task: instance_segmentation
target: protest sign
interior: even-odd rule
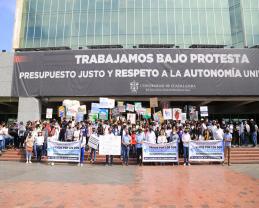
[[[98,147],[99,141],[99,137],[94,135],[91,135],[88,142],[88,146],[94,149],[97,149]]]
[[[139,113],[139,112],[142,108],[142,103],[140,102],[135,102],[135,111]]]
[[[127,120],[130,120],[131,124],[136,124],[136,114],[132,113],[128,113],[127,116]]]
[[[126,110],[130,112],[134,112],[135,106],[131,104],[126,104]]]
[[[53,109],[51,108],[47,108],[46,111],[46,118],[48,119],[52,119],[53,111]]]
[[[143,117],[146,119],[150,119],[151,117],[151,108],[146,108],[146,112],[145,110]]]
[[[89,120],[93,122],[95,122],[98,118],[98,113],[90,113],[89,116]]]
[[[163,116],[165,120],[169,120],[173,118],[172,111],[172,109],[163,109]]]
[[[150,98],[150,108],[158,107],[158,98],[156,97],[154,98]]]
[[[121,113],[125,113],[126,112],[126,108],[124,104],[123,106],[118,106],[119,112]]]
[[[80,122],[84,120],[84,114],[82,113],[77,113],[76,118],[76,122]]]
[[[119,136],[106,135],[104,136],[100,136],[99,143],[99,155],[121,155],[121,137]]]
[[[144,142],[142,146],[142,155],[143,153],[142,161],[145,162],[178,162],[178,143],[176,140],[175,142],[162,144],[152,144]]]
[[[214,140],[212,141],[191,141],[189,144],[189,161],[224,161],[224,148],[223,141],[219,140],[220,141]]]
[[[91,112],[94,113],[99,113],[100,105],[99,103],[91,103]]]
[[[182,116],[181,123],[185,123],[185,122],[187,119],[187,114],[186,113],[182,113]]]
[[[164,122],[164,119],[161,111],[158,111],[158,112],[154,114],[154,120],[160,123],[160,124]]]
[[[70,142],[66,142],[52,141],[48,140],[47,143],[47,151],[48,161],[65,162],[79,162],[80,160],[80,151],[81,153],[80,141]]]
[[[120,115],[119,108],[117,107],[115,108],[113,108],[112,111],[112,116],[115,117],[116,117]]]
[[[65,107],[63,106],[59,106],[58,109],[58,117],[62,117],[60,118],[64,117],[65,113]]]
[[[109,114],[108,109],[99,109],[99,119],[104,120],[108,120],[108,116]]]
[[[178,120],[182,120],[182,109],[178,108],[173,108],[173,120],[180,121]]]
[[[124,104],[124,102],[122,101],[118,101],[117,104],[117,106],[123,106]]]
[[[208,106],[200,106],[200,113],[201,117],[207,117],[208,115]]]
[[[86,114],[87,109],[86,106],[87,105],[81,105],[78,109],[78,113],[85,114]]]
[[[100,108],[103,108],[110,109],[115,107],[115,100],[114,99],[104,98],[101,97],[99,100],[100,106]]]

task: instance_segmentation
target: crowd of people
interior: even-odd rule
[[[99,120],[94,122],[87,120],[80,122],[76,122],[74,116],[70,119],[63,118],[60,122],[54,119],[50,121],[30,121],[25,124],[23,122],[17,123],[13,123],[8,126],[3,122],[0,123],[0,152],[4,151],[8,148],[25,148],[26,152],[26,163],[31,163],[32,154],[37,161],[41,161],[42,157],[47,157],[47,140],[58,141],[81,141],[81,156],[79,165],[83,166],[85,149],[90,152],[90,162],[93,163],[96,161],[96,149],[89,148],[87,144],[91,135],[101,136],[99,135],[110,135],[121,136],[121,141],[122,153],[121,151],[122,164],[128,165],[129,157],[130,154],[137,159],[137,163],[141,165],[142,161],[142,145],[143,141],[155,144],[167,143],[175,141],[179,142],[179,157],[184,156],[184,165],[190,165],[188,158],[188,149],[190,140],[225,140],[225,149],[228,153],[228,157],[230,157],[230,147],[243,146],[247,146],[250,142],[255,148],[257,144],[258,127],[254,119],[241,121],[240,123],[228,122],[214,120],[210,122],[208,119],[196,121],[185,121],[185,123],[169,120],[161,124],[150,119],[137,121],[134,125],[130,121],[114,120],[105,121]],[[113,155],[106,155],[106,165],[113,165]]]

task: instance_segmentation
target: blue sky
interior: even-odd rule
[[[14,24],[15,12],[16,0],[0,0],[0,50],[6,49],[4,50],[11,51],[12,49],[12,44],[13,30]]]

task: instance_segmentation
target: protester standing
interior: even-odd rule
[[[34,138],[31,132],[30,132],[26,138],[25,142],[26,156],[26,163],[32,163],[31,161],[33,146],[34,142]]]
[[[188,165],[188,166],[190,165],[189,160],[189,142],[191,141],[191,137],[187,129],[185,128],[183,133],[182,136],[183,147],[184,153],[184,166]]]
[[[128,167],[129,152],[130,148],[131,138],[129,134],[128,129],[125,129],[125,135],[122,136],[122,140],[123,152],[123,164],[126,164]]]
[[[144,132],[143,134],[142,129],[143,128],[139,127],[138,132],[136,135],[136,151],[137,163],[138,165],[142,165],[142,146],[144,139]]]
[[[113,155],[106,155],[106,165],[112,166],[113,162]],[[108,129],[108,134],[105,136],[109,138],[109,140],[112,140],[114,137],[114,133],[113,135],[112,129],[110,126]]]
[[[37,153],[37,161],[39,162],[41,161],[42,153],[43,146],[44,140],[44,136],[43,136],[41,131],[39,132],[38,133],[38,134],[35,138],[36,149]]]
[[[230,132],[229,128],[227,128],[225,133],[224,136],[224,151],[225,159],[227,156],[227,161],[229,167],[230,165],[230,160],[231,152],[231,148],[232,134]]]

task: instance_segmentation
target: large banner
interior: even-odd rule
[[[143,151],[142,152],[142,161],[145,162],[178,162],[178,142],[175,142],[163,144],[152,144],[144,142],[142,146]]]
[[[101,49],[99,50],[77,50],[55,51],[29,52],[20,52],[15,54],[14,61],[14,67],[12,91],[12,96],[34,97],[53,96],[103,96],[107,95],[112,96],[137,96],[189,95],[194,96],[221,95],[254,96],[259,95],[259,66],[259,49],[121,49],[105,50]]]
[[[220,141],[215,140],[211,141],[191,141],[189,144],[189,161],[224,161],[224,146],[223,141]]]
[[[48,141],[47,146],[47,151],[48,161],[65,162],[80,162],[80,141],[70,142],[49,141]]]
[[[116,136],[106,135],[104,136],[100,136],[99,139],[99,155],[121,155],[121,136]]]

